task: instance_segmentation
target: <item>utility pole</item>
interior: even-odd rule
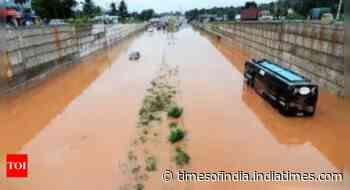
[[[340,18],[341,9],[342,9],[343,0],[340,0],[339,2],[337,14],[336,19],[337,20],[341,19]]]

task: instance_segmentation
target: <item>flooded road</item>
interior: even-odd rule
[[[201,172],[232,171],[250,171],[291,170],[299,172],[343,172],[348,174],[350,170],[350,116],[350,101],[338,98],[322,91],[317,114],[314,118],[287,118],[282,116],[261,98],[243,84],[242,70],[244,61],[250,57],[248,53],[241,50],[237,45],[214,38],[188,27],[172,35],[161,32],[140,34],[121,43],[117,47],[90,57],[70,70],[53,77],[41,85],[20,93],[16,96],[0,98],[0,189],[11,190],[65,190],[76,189],[93,190],[98,189],[115,190],[132,180],[119,170],[121,163],[126,160],[134,139],[137,134],[137,117],[146,92],[150,85],[151,80],[155,78],[162,63],[178,67],[179,90],[177,99],[184,108],[183,123],[188,133],[186,140],[186,147],[191,159],[190,165],[184,169]],[[348,182],[315,182],[301,183],[297,182],[279,183],[274,182],[238,183],[193,183],[187,184],[162,182],[161,173],[167,169],[173,169],[170,159],[171,149],[165,135],[165,140],[159,139],[156,144],[147,144],[147,150],[157,152],[161,158],[170,158],[160,161],[158,171],[149,175],[144,189],[304,189],[348,189]],[[29,177],[24,179],[10,179],[5,177],[5,155],[9,153],[27,153],[29,157]],[[129,61],[128,54],[134,51],[141,51],[141,59],[136,62]],[[159,138],[163,138],[162,128],[159,129]]]

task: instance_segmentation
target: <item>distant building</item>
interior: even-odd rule
[[[2,7],[10,5],[12,5],[10,6],[14,5],[20,9],[32,9],[32,0],[18,1],[20,0],[0,0],[0,7]],[[24,2],[22,3],[19,2]]]
[[[28,22],[34,22],[35,16],[34,12],[32,10],[32,0],[21,1],[22,3],[19,3],[20,1],[14,0],[0,0],[0,22],[3,22],[10,23],[16,26],[19,25],[24,24]]]
[[[241,15],[240,19],[243,20],[258,20],[259,16],[260,16],[260,12],[258,7],[256,3],[252,2],[247,2],[245,6],[245,8],[244,6],[241,10],[240,16]]]

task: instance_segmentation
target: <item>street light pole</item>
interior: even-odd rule
[[[336,19],[339,20],[340,18],[340,13],[342,8],[342,4],[343,0],[340,0],[339,2],[337,14]]]

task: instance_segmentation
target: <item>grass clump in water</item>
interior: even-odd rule
[[[144,190],[144,185],[140,183],[138,183],[137,185],[136,183],[135,189],[138,190]]]
[[[189,155],[184,151],[180,148],[178,148],[180,147],[176,148],[176,154],[175,159],[176,165],[181,166],[179,167],[183,167],[185,165],[189,164],[189,163],[191,159]]]
[[[157,169],[157,162],[154,156],[151,156],[147,158],[146,161],[146,170],[150,172],[152,171],[156,171]]]
[[[184,138],[185,134],[185,131],[181,129],[177,128],[177,129],[171,131],[170,135],[169,136],[169,141],[173,144],[180,141]]]
[[[177,119],[181,117],[183,113],[183,108],[180,107],[176,105],[172,106],[171,106],[168,111],[168,117],[174,118]]]
[[[173,122],[169,124],[169,128],[172,129],[178,128],[179,125],[177,123]]]
[[[139,112],[139,125],[140,127],[149,125],[152,121],[161,121],[161,112],[168,110],[168,107],[171,105],[174,94],[173,93],[175,92],[174,87],[166,85],[161,82],[157,81],[153,81],[152,84],[152,88],[148,89],[148,95],[144,98],[142,107]]]

